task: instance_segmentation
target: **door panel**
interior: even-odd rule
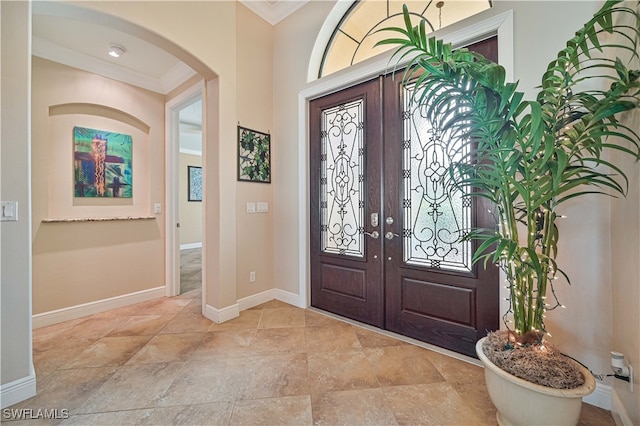
[[[455,151],[448,137],[431,124],[408,101],[412,88],[401,84],[401,79],[386,76],[313,101],[310,105],[311,302],[312,306],[475,357],[475,342],[489,331],[499,327],[498,271],[496,267],[483,268],[472,264],[471,258],[477,243],[460,241],[460,237],[472,226],[493,226],[493,219],[482,198],[467,196],[446,186],[443,178]],[[495,60],[497,45],[495,37],[469,47]]]
[[[497,266],[491,265],[485,270],[481,265],[472,265],[471,258],[478,243],[459,241],[471,227],[493,227],[494,223],[490,215],[482,213],[490,209],[481,198],[468,196],[447,185],[447,168],[456,158],[458,149],[449,136],[424,117],[421,109],[409,102],[414,89],[410,84],[404,87],[398,79],[386,78],[384,88],[385,97],[384,134],[385,180],[384,211],[393,221],[383,229],[385,233],[392,232],[384,247],[385,254],[386,329],[475,357],[475,342],[489,331],[499,327],[498,307],[499,299]],[[492,51],[492,41],[485,41],[478,45],[485,54]]]
[[[381,117],[380,80],[376,79],[332,95],[315,100],[310,103],[310,147],[311,223],[311,300],[312,306],[379,327],[384,327],[382,275],[382,239],[373,232],[379,233],[379,220],[373,220],[380,214],[381,198]]]

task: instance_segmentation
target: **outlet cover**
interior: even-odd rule
[[[250,277],[249,281],[251,282],[255,282],[256,280],[256,273],[255,271],[251,271],[250,273]]]

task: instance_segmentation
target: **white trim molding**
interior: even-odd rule
[[[239,299],[238,299],[237,303],[239,307],[239,311],[243,311],[275,299],[275,289],[271,289],[266,291],[249,296]]]
[[[165,286],[162,286],[136,292],[78,305],[33,315],[32,324],[34,329],[82,317],[103,312],[109,310],[163,297],[165,294]]]
[[[588,404],[593,405],[606,410],[611,410],[612,394],[612,387],[596,381],[596,387],[593,393],[590,394],[583,398],[583,402]]]
[[[624,405],[620,399],[615,389],[612,389],[611,396],[611,413],[617,426],[632,426],[634,425]]]
[[[295,306],[299,308],[306,309],[308,305],[305,300],[304,296],[286,291],[281,289],[274,289],[275,299],[291,305]]]
[[[36,395],[36,379],[35,372],[32,372],[30,375],[14,381],[0,385],[0,409],[3,409],[17,403],[32,397]],[[33,367],[30,369],[33,371]]]
[[[221,323],[238,317],[240,314],[239,304],[238,303],[221,309],[217,309],[207,304],[204,309],[203,315],[210,320],[216,323]]]
[[[180,250],[185,250],[198,248],[202,248],[202,242],[197,242],[195,243],[191,243],[181,244],[180,246]]]

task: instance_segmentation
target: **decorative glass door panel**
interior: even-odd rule
[[[403,104],[402,118],[403,122],[402,153],[402,211],[403,225],[402,234],[404,239],[403,258],[406,263],[433,268],[467,272],[471,271],[472,246],[470,241],[461,241],[471,226],[471,200],[460,191],[451,185],[448,168],[452,163],[460,160],[466,153],[460,151],[459,144],[426,117],[425,108],[410,104],[415,90],[415,83],[403,87]]]
[[[360,257],[364,255],[364,171],[364,99],[359,99],[321,111],[321,144],[320,167],[321,171],[320,186],[321,232],[322,252]]]
[[[385,76],[312,101],[309,105],[310,255],[311,306],[468,355],[475,356],[475,342],[489,330],[499,328],[498,271],[492,265],[486,270],[470,262],[475,243],[460,241],[470,227],[491,227],[494,221],[480,197],[466,197],[447,183],[448,166],[457,159],[452,138],[424,117],[424,111],[409,105],[414,86],[402,86],[398,73],[395,79]],[[480,49],[496,52],[497,45],[495,37],[473,45],[474,50],[496,59]]]

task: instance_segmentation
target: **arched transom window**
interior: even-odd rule
[[[320,68],[318,78],[348,67],[392,48],[392,46],[383,46],[375,47],[376,42],[385,37],[389,37],[393,33],[376,33],[379,29],[387,27],[404,27],[402,12],[402,5],[406,4],[412,16],[414,24],[418,23],[420,16],[426,18],[428,29],[434,31],[490,8],[492,0],[361,0],[357,0],[347,11],[335,29],[325,50]]]

